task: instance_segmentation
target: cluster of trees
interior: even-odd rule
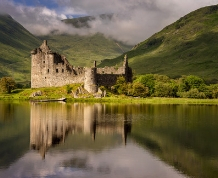
[[[153,74],[148,74],[144,75],[138,76],[134,79],[133,83],[126,83],[124,77],[119,77],[116,84],[112,87],[112,91],[117,94],[123,94],[128,96],[141,97],[170,97],[191,98],[218,98],[218,84],[213,84],[207,85],[203,79],[197,76],[191,75],[187,76],[183,76],[177,79],[172,79],[167,76],[163,75]]]

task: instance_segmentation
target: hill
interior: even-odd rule
[[[100,61],[106,58],[113,58],[119,56],[124,52],[121,50],[127,51],[131,49],[131,47],[123,44],[114,40],[106,38],[101,34],[97,34],[85,36],[62,34],[64,35],[56,35],[52,34],[45,36],[36,37],[29,32],[21,25],[17,22],[9,15],[0,15],[0,78],[4,76],[12,76],[17,82],[30,81],[30,67],[31,63],[30,58],[30,51],[35,48],[39,47],[44,39],[48,40],[48,43],[52,50],[57,52],[66,56],[71,64],[75,66],[88,66],[92,65],[94,60]],[[77,28],[81,28],[88,23],[89,20],[94,20],[94,17],[80,17],[82,18],[70,19],[64,20],[63,22],[76,27]],[[104,15],[101,17],[104,18]],[[80,27],[78,24],[79,21]]]
[[[7,15],[0,15],[0,77],[7,76],[11,76],[17,81],[30,81],[30,51],[34,48],[40,45],[41,41],[33,35],[27,31],[24,27],[14,20],[11,16]]]
[[[95,59],[98,63],[105,59],[109,59],[114,58],[120,55],[124,52],[129,51],[132,47],[121,42],[114,40],[110,38],[106,38],[103,34],[98,33],[84,36],[66,34],[60,35],[51,34],[47,36],[42,36],[38,37],[43,40],[43,39],[47,39],[50,47],[60,53],[66,56],[68,60],[72,65],[77,66],[91,66]],[[82,17],[70,19],[63,20],[63,22],[76,28],[89,28],[89,21],[95,20],[96,17],[86,16],[87,17]],[[104,15],[104,14],[97,17],[103,19],[107,18],[110,19],[112,15]]]
[[[197,75],[208,80],[218,81],[218,5],[210,6],[199,9],[181,18],[174,23],[166,27],[161,31],[135,46],[131,51],[127,52],[129,59],[129,64],[133,69],[136,74],[154,73],[167,75],[174,78],[184,75]],[[110,60],[104,60],[99,66],[112,65],[119,65],[123,59],[123,55]]]

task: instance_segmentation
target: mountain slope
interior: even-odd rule
[[[199,9],[183,17],[174,23],[166,27],[160,32],[155,34],[148,39],[140,43],[127,53],[129,58],[129,64],[137,74],[155,73],[160,74],[164,74],[173,77],[184,75],[189,75],[191,74],[200,76],[208,80],[218,80],[218,5],[214,6],[211,6]],[[123,57],[123,55],[111,60],[104,60],[99,66],[120,64]]]
[[[31,50],[40,44],[41,41],[34,36],[30,33],[22,26],[14,20],[8,15],[0,15],[0,77],[7,76],[11,76],[17,81],[21,81],[30,80],[30,50]]]

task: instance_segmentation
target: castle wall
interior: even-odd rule
[[[106,67],[104,68],[98,68],[97,71],[97,82],[98,86],[103,86],[110,87],[116,84],[117,78],[122,76],[123,77],[125,78],[127,82],[131,82],[132,78],[132,70],[130,68],[126,67],[118,67],[120,68],[112,67]]]
[[[85,71],[83,67],[73,68],[66,59],[66,58],[56,53],[53,53],[49,51],[43,51],[43,49],[39,48],[34,51],[32,51],[32,61],[31,66],[32,64],[31,75],[31,87],[33,88],[48,87],[55,87],[62,86],[67,84],[76,83],[84,83]]]
[[[125,73],[125,68],[123,67],[105,67],[103,68],[97,68],[97,74],[111,74],[120,75],[124,75]]]
[[[131,82],[132,78],[132,70],[128,67],[128,63],[127,56],[125,56],[123,66],[121,67],[112,67],[96,68],[96,60],[94,63],[94,67],[89,68],[79,67],[74,67],[69,63],[65,57],[58,54],[59,53],[52,52],[47,44],[47,41],[44,41],[42,45],[38,48],[30,52],[32,56],[31,65],[31,88],[52,87],[56,87],[63,86],[68,84],[77,83],[84,83],[84,87],[89,93],[94,93],[98,91],[98,86],[103,86],[110,87],[116,83],[118,76],[124,76],[127,82]]]
[[[117,78],[121,76],[125,76],[124,75],[116,74],[97,74],[97,82],[98,86],[104,86],[109,88],[110,87],[116,84]]]

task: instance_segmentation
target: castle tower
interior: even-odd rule
[[[94,61],[94,67],[88,68],[87,66],[85,69],[85,73],[84,88],[90,93],[96,93],[98,90],[97,83],[96,78],[97,80],[96,76],[97,74],[96,61]]]
[[[123,67],[125,72],[125,78],[127,82],[132,82],[132,70],[128,65],[128,58],[127,54],[125,54],[123,63]]]
[[[53,73],[52,72],[52,70],[48,67],[52,66],[52,65],[54,61],[54,55],[51,51],[48,45],[46,40],[44,40],[41,46],[31,51],[31,88],[36,88],[48,86],[47,81],[49,74]]]
[[[128,68],[128,57],[126,53],[124,57],[123,67]]]

